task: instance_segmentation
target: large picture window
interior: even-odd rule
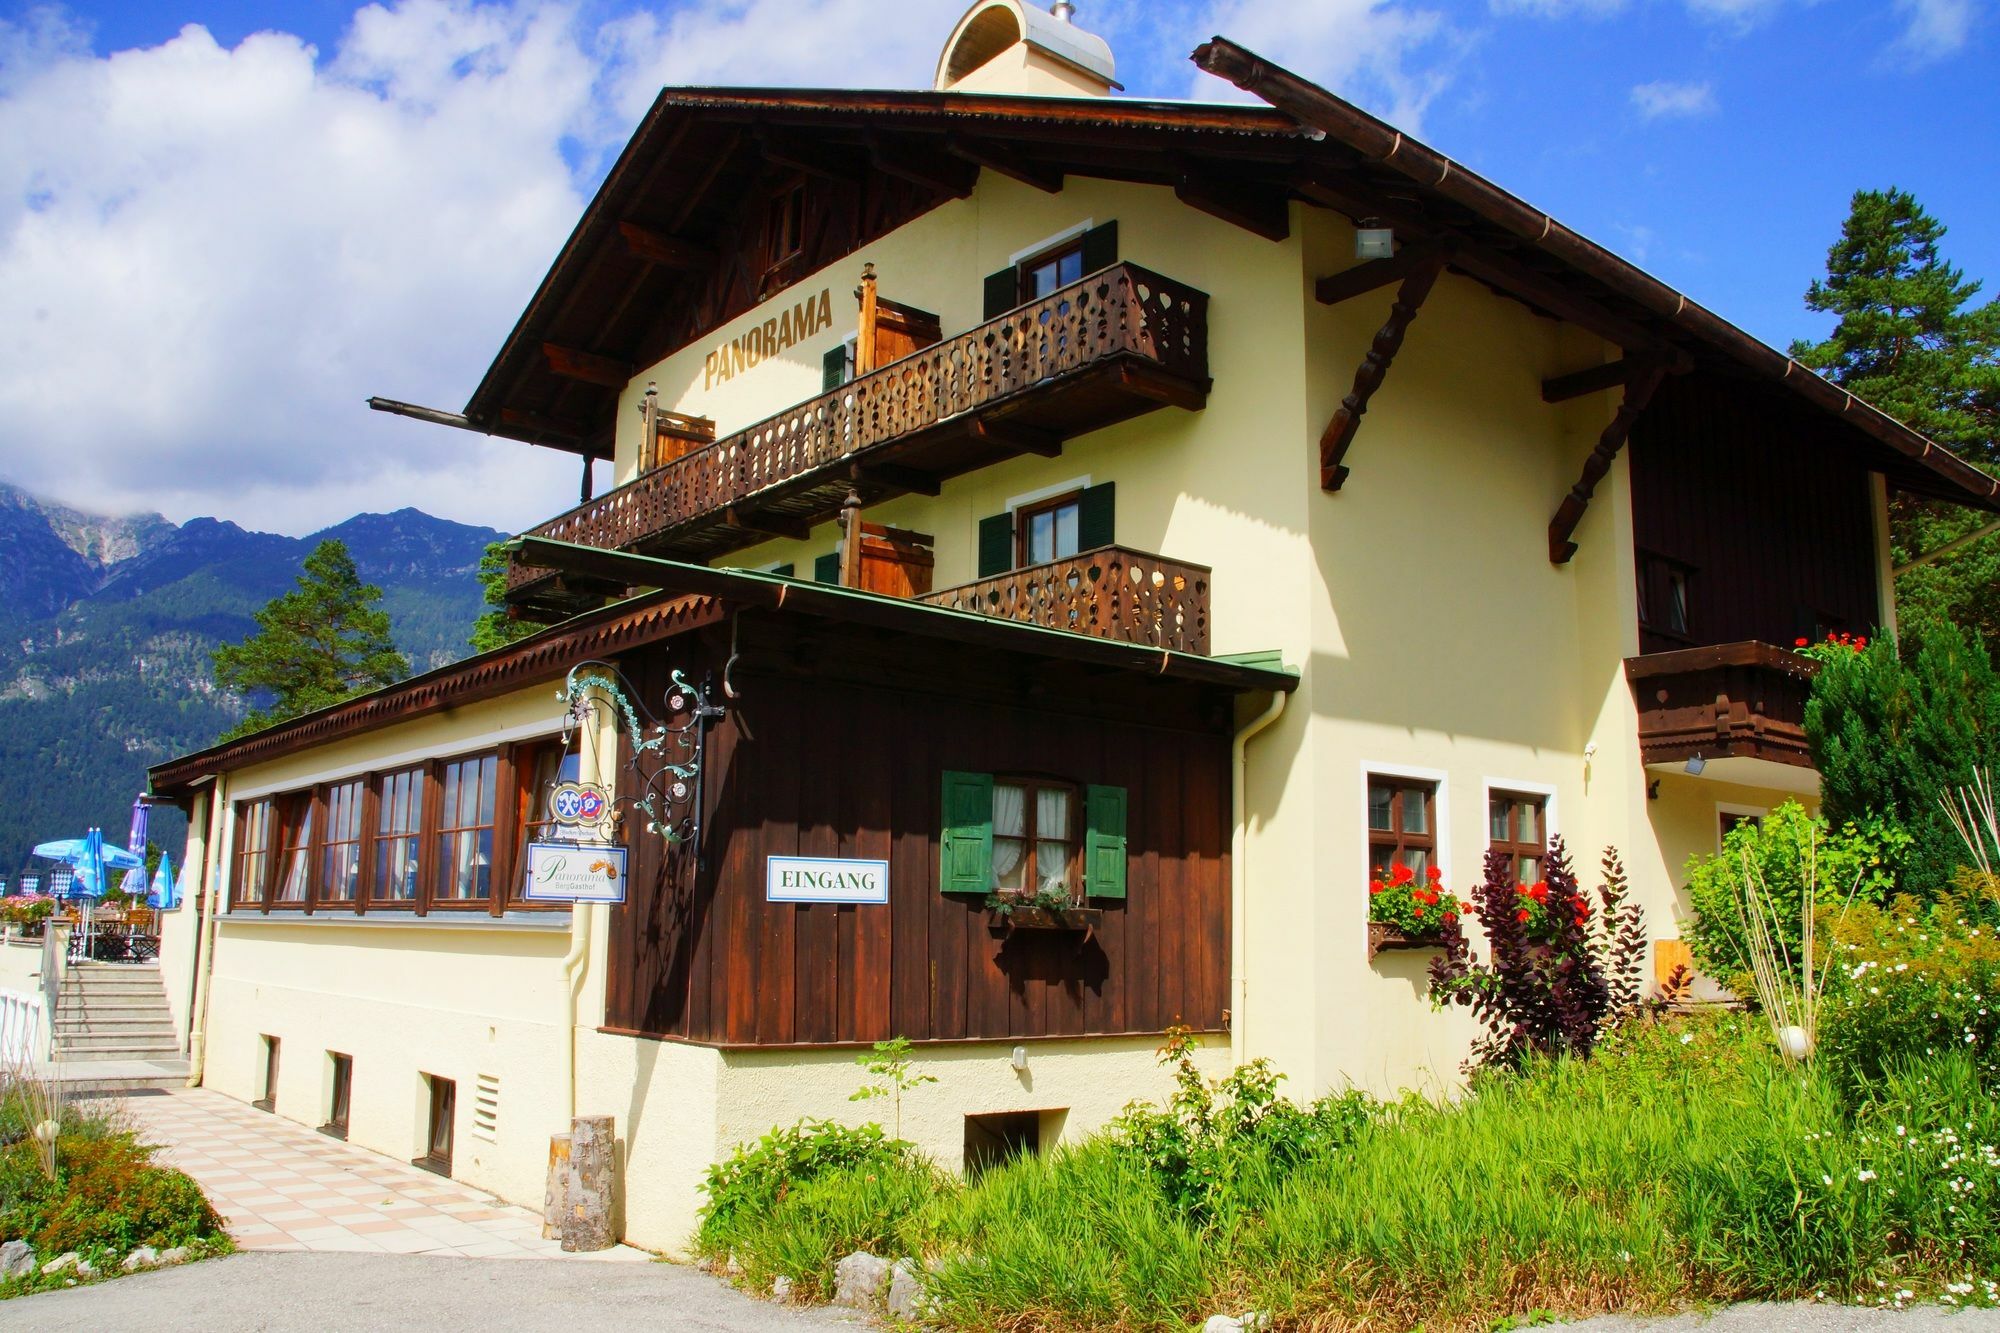
[[[417,899],[423,792],[426,778],[422,769],[412,768],[382,775],[379,781],[371,902],[398,905],[411,905]]]
[[[483,904],[490,899],[494,839],[496,756],[489,754],[446,762],[441,767],[435,874],[431,903],[435,907]]]
[[[1388,873],[1396,865],[1405,865],[1421,879],[1436,861],[1435,783],[1400,778],[1370,775],[1367,782],[1367,817],[1370,878]]]
[[[332,905],[344,905],[356,902],[361,872],[362,821],[366,784],[361,779],[331,785],[325,789],[323,845],[314,902]]]
[[[232,890],[233,902],[244,905],[261,905],[264,899],[268,868],[270,821],[272,802],[267,798],[239,803],[237,810],[236,851]]]

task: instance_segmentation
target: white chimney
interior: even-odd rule
[[[933,86],[939,91],[1066,97],[1102,97],[1121,87],[1115,80],[1115,64],[1107,42],[1073,24],[1074,5],[1060,0],[1049,11],[1014,0],[978,0],[955,26],[941,53]]]

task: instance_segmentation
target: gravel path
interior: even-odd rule
[[[863,1321],[826,1310],[795,1310],[753,1299],[692,1268],[660,1263],[618,1264],[477,1260],[409,1255],[314,1252],[243,1252],[226,1258],[112,1280],[103,1284],[0,1301],[0,1328],[42,1332],[131,1329],[157,1333],[231,1333],[244,1329],[306,1332],[421,1329],[428,1333],[501,1333],[554,1330],[564,1333],[611,1333],[616,1330],[690,1330],[696,1333],[781,1333],[790,1330],[863,1327]]]

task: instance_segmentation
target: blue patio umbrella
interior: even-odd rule
[[[177,907],[179,899],[178,886],[173,874],[170,854],[163,851],[152,882],[150,901],[153,906],[165,910]]]
[[[85,896],[102,896],[107,870],[144,870],[144,858],[125,849],[105,844],[101,830],[93,828],[84,837],[49,841],[37,845],[32,849],[35,856],[68,864],[75,870],[77,887]]]

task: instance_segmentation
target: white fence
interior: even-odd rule
[[[49,1018],[42,995],[0,988],[0,1068],[45,1060],[48,1056]]]

